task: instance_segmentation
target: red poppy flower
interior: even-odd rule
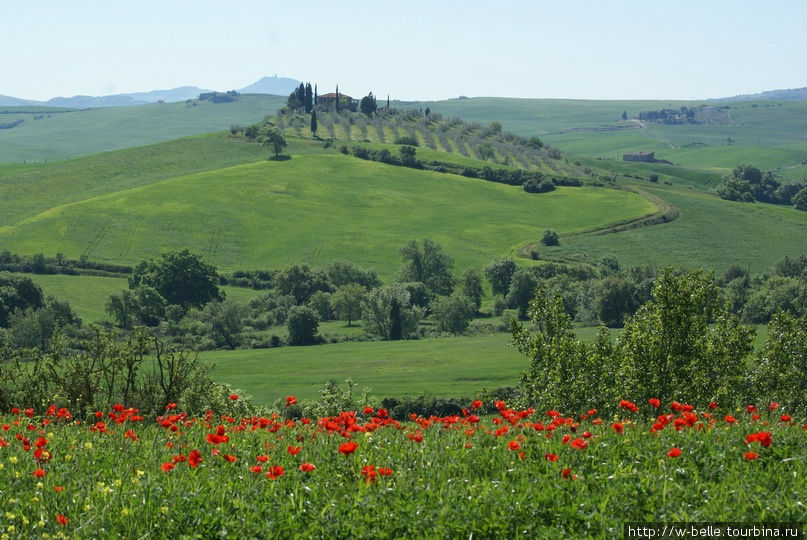
[[[317,468],[312,463],[304,462],[299,466],[299,470],[303,472],[311,472],[315,470]]]
[[[69,523],[69,519],[64,516],[65,515],[59,514],[56,518],[57,523],[61,526],[65,526]]]
[[[470,443],[466,443],[465,446],[466,449],[470,449],[472,448],[472,444]]]
[[[257,474],[261,473],[262,471],[262,466],[260,465],[255,465],[249,468],[250,472]]]
[[[571,435],[567,434],[562,438],[562,444],[567,444],[571,439]]]
[[[290,455],[295,455],[299,453],[303,447],[299,446],[296,447],[292,446],[288,446],[287,450]]]
[[[175,466],[175,464],[171,462],[166,462],[161,464],[161,468],[164,473],[167,473],[171,471]]]
[[[234,401],[238,400],[238,397],[240,397],[236,394],[231,394],[229,397],[230,400]]]
[[[352,441],[343,443],[339,447],[339,452],[345,455],[351,454],[358,448],[358,444]]]
[[[521,446],[518,441],[513,440],[508,443],[508,449],[511,451],[515,451],[520,450]]]
[[[237,457],[233,455],[228,454],[224,454],[222,457],[226,460],[231,463],[233,463],[237,461]]]
[[[666,455],[670,458],[678,458],[681,454],[681,450],[678,448],[672,448]]]
[[[290,395],[286,397],[286,407],[288,407],[292,405],[297,404],[297,400],[295,396],[292,396]]]
[[[379,467],[377,470],[378,474],[382,476],[388,476],[392,475],[394,471],[390,468]]]
[[[737,422],[736,418],[731,415],[727,415],[724,417],[724,421],[728,423],[735,423]]]
[[[757,410],[755,406],[750,404],[748,405],[747,405],[746,409],[748,413],[753,413]]]
[[[190,468],[196,468],[202,461],[201,453],[195,449],[190,452],[188,459],[188,463]]]
[[[775,410],[779,407],[779,404],[776,402],[771,402],[769,405],[769,411],[771,411],[771,412]]]
[[[165,410],[171,410],[176,409],[177,405],[177,403],[168,403],[165,408],[167,409]]]
[[[564,477],[562,478],[568,478],[571,476],[572,470],[571,468],[565,468],[561,471],[561,475]]]
[[[747,435],[745,439],[746,444],[750,444],[752,442],[758,442],[765,447],[769,447],[772,443],[772,435],[770,431],[760,431],[760,432]]]
[[[585,449],[588,445],[589,444],[587,440],[580,438],[576,438],[571,442],[571,446],[579,450],[581,450]]]
[[[28,408],[24,410],[24,414],[28,417],[30,418],[34,416],[35,412],[33,408]]]
[[[185,462],[187,458],[184,454],[179,454],[181,455],[174,455],[172,458],[173,463],[180,463]]]
[[[13,407],[11,410],[12,414],[18,414],[20,413],[20,409],[16,407]]]
[[[545,459],[551,462],[556,462],[558,459],[558,455],[554,453],[546,453],[545,455]]]
[[[718,406],[716,402],[712,401],[709,404],[709,408],[714,409],[716,409]]]
[[[267,461],[268,461],[269,457],[268,455],[260,455],[256,456],[257,461],[263,463]]]
[[[472,402],[472,409],[477,409],[483,406],[483,402],[480,400],[475,400],[473,401]]]
[[[783,422],[787,422],[791,421],[791,415],[784,414],[780,416],[780,421]]]
[[[622,434],[624,429],[624,425],[623,424],[619,422],[614,422],[611,427],[614,431],[619,434]]]
[[[758,458],[759,454],[755,452],[751,451],[749,451],[744,453],[744,458],[747,460],[754,460]]]
[[[61,486],[54,486],[54,491],[59,492],[63,492],[64,488]]]
[[[274,480],[279,477],[284,475],[285,472],[283,467],[279,465],[275,466],[272,466],[266,474],[266,477],[272,480]]]
[[[42,478],[43,477],[47,474],[46,471],[40,468],[37,468],[33,473],[34,476],[38,478]]]

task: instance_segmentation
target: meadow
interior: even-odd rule
[[[800,480],[807,472],[804,457],[807,428],[793,420],[784,404],[758,404],[759,410],[725,410],[717,402],[695,408],[689,405],[621,402],[618,416],[603,419],[596,410],[568,418],[558,411],[512,410],[504,403],[469,402],[463,415],[395,421],[373,406],[317,417],[283,418],[296,407],[296,397],[286,396],[276,414],[241,417],[238,395],[232,395],[230,410],[219,416],[190,417],[170,405],[156,423],[121,405],[86,418],[72,418],[66,409],[16,409],[0,414],[0,525],[3,537],[179,537],[191,534],[203,537],[398,537],[621,538],[626,523],[636,521],[717,521],[804,522],[807,484]],[[477,416],[477,407],[498,410],[494,418]]]

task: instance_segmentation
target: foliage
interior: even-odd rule
[[[280,153],[288,144],[281,130],[276,126],[272,124],[267,124],[259,130],[258,139],[264,147],[272,147],[275,157],[279,157]]]
[[[655,397],[667,402],[674,400],[711,401],[734,403],[740,398],[745,370],[745,360],[751,351],[754,330],[741,326],[736,316],[730,314],[720,300],[714,277],[699,270],[679,275],[666,267],[659,275],[652,292],[652,299],[642,306],[634,317],[629,319],[617,341],[616,351],[621,363],[620,378],[624,393],[642,401]]]
[[[319,323],[319,318],[316,312],[312,309],[306,306],[302,306],[298,305],[291,308],[288,313],[287,324],[290,345],[308,345],[314,343]]]
[[[545,229],[541,239],[541,243],[546,246],[556,246],[560,244],[559,238],[559,234],[555,230],[551,229]]]
[[[153,288],[166,300],[169,305],[179,305],[186,309],[192,307],[200,307],[212,300],[223,299],[224,295],[218,286],[219,278],[216,268],[202,261],[202,257],[185,249],[181,251],[171,251],[164,253],[158,258],[141,261],[134,269],[128,280],[130,290],[145,285]]]
[[[482,302],[482,298],[484,293],[482,283],[482,276],[477,270],[470,268],[464,271],[461,277],[460,282],[461,290],[462,294],[471,300],[476,311],[480,309]]]
[[[487,278],[491,285],[493,295],[499,294],[507,295],[510,285],[511,279],[517,268],[515,263],[511,258],[495,259],[484,271]]]
[[[466,331],[470,322],[476,311],[474,302],[469,298],[463,294],[454,292],[451,296],[439,297],[432,302],[430,307],[434,318],[440,331],[455,334],[460,334]]]
[[[243,306],[229,299],[222,301],[216,301],[208,303],[204,308],[201,317],[209,329],[209,334],[215,343],[217,347],[225,347],[230,349],[234,349],[240,344],[243,325],[241,318],[243,311]]]
[[[757,167],[750,165],[739,165],[733,170],[732,175],[726,178],[717,188],[718,195],[723,199],[746,202],[758,201],[776,204],[799,204],[795,198],[801,190],[807,188],[804,184],[788,183],[784,184],[776,180],[771,172],[762,173]]]
[[[58,330],[68,327],[80,327],[82,320],[73,313],[69,303],[48,296],[44,305],[38,308],[27,307],[23,310],[17,309],[9,316],[7,338],[11,345],[20,348],[37,348],[44,352],[51,350],[52,340]]]
[[[316,312],[321,322],[330,321],[333,317],[333,310],[331,302],[332,298],[331,293],[320,291],[315,291],[308,300],[307,305]]]
[[[371,91],[369,94],[361,99],[359,107],[360,111],[364,114],[370,116],[377,110],[377,105],[376,100]]]
[[[807,315],[796,318],[786,312],[779,312],[773,316],[768,327],[768,336],[764,345],[757,353],[755,363],[749,378],[749,394],[758,403],[775,402],[786,403],[796,412],[801,415],[807,415]]]
[[[117,294],[110,295],[105,306],[105,310],[114,320],[119,327],[130,330],[135,324],[142,324],[148,326],[156,326],[165,315],[168,305],[166,300],[155,288],[148,285],[139,285],[131,290],[124,290]]]
[[[14,310],[24,310],[29,308],[35,309],[43,306],[44,297],[41,288],[36,285],[30,277],[24,276],[15,276],[7,272],[0,272],[0,327],[6,327],[9,321],[9,317]]]
[[[331,297],[331,303],[334,310],[340,319],[348,321],[348,326],[350,326],[352,321],[360,318],[362,314],[362,305],[366,291],[361,285],[354,283],[347,283],[336,290]]]
[[[508,292],[506,299],[508,307],[518,309],[518,317],[526,320],[529,304],[535,295],[538,282],[533,272],[528,269],[522,268],[515,271],[512,276]]]
[[[399,272],[399,280],[404,281],[423,282],[431,292],[438,295],[448,295],[453,291],[454,279],[451,273],[453,266],[453,260],[443,249],[440,245],[429,239],[424,239],[421,247],[413,239],[400,249],[400,253],[403,259],[403,265]]]
[[[371,289],[380,286],[381,282],[375,270],[364,270],[344,261],[338,260],[330,263],[326,266],[325,271],[327,278],[334,287],[341,287],[348,284],[356,284],[360,285],[366,289]]]
[[[419,321],[423,315],[422,308],[410,306],[410,295],[404,286],[400,284],[394,284],[382,287],[371,290],[366,296],[362,305],[364,327],[366,332],[383,340],[392,340],[396,335],[396,325],[400,324],[400,338],[407,339],[415,333]]]
[[[306,264],[297,264],[288,267],[281,272],[276,276],[277,290],[280,294],[292,296],[298,305],[306,303],[313,294],[317,291],[331,292],[332,288],[326,276],[322,271],[316,270],[311,270]]]

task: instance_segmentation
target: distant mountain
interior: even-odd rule
[[[267,94],[285,96],[289,95],[293,90],[299,86],[300,82],[294,79],[275,76],[271,77],[264,77],[252,84],[238,90],[241,93]]]
[[[0,95],[0,106],[39,106],[44,103],[40,102],[12,97],[10,96]]]
[[[792,89],[778,89],[755,94],[747,94],[715,99],[710,101],[741,101],[764,100],[807,100],[807,87]]]

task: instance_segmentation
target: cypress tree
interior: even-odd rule
[[[390,340],[398,340],[402,339],[403,335],[401,316],[401,306],[397,299],[393,297],[390,303]]]
[[[313,94],[311,85],[308,82],[305,87],[304,93],[304,97],[305,109],[306,113],[311,113],[313,106]]]
[[[317,129],[317,121],[316,112],[314,109],[311,114],[311,120],[310,129],[313,135],[316,135]]]
[[[389,109],[390,107],[390,102],[389,95],[388,93],[386,108]]]
[[[340,97],[339,92],[338,85],[337,83],[336,90],[336,112],[339,112],[340,110]]]
[[[319,103],[318,102],[317,86],[315,83],[314,88],[314,104],[315,106]]]

